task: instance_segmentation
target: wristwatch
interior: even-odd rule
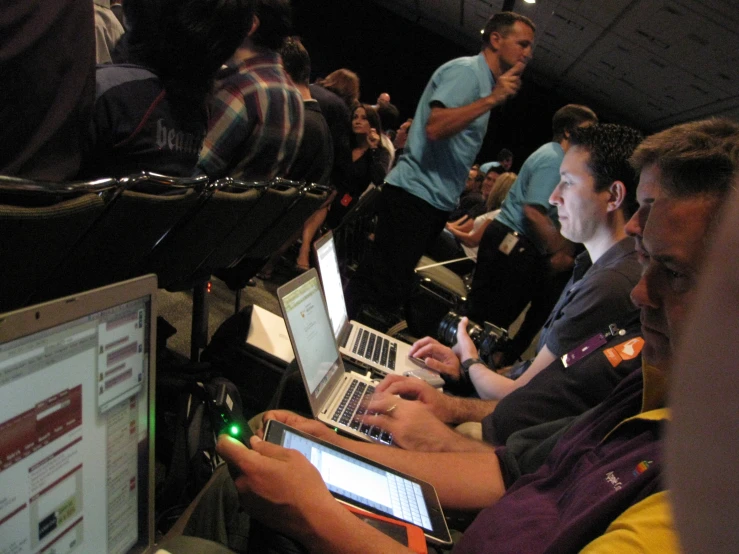
[[[470,381],[469,374],[469,370],[472,365],[476,364],[480,364],[487,365],[479,358],[469,358],[461,363],[461,371],[460,373],[463,379],[463,380]]]

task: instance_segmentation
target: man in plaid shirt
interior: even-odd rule
[[[208,130],[200,155],[197,169],[213,178],[228,176],[244,180],[268,180],[285,174],[290,168],[296,156],[302,137],[304,115],[302,97],[283,69],[278,51],[291,30],[290,0],[257,0],[249,32],[239,48],[219,73],[215,97],[211,100]]]

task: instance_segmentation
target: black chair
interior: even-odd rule
[[[288,240],[292,238],[303,226],[306,220],[325,203],[331,191],[329,187],[316,184],[307,184],[300,188],[299,196],[283,215],[278,224],[269,227],[259,238],[242,256],[238,263],[240,264],[249,259],[260,260],[265,260],[269,257]]]
[[[324,204],[331,191],[329,187],[313,184],[300,185],[298,197],[283,211],[280,218],[265,228],[258,238],[240,257],[236,263],[225,269],[217,270],[214,274],[225,282],[230,289],[236,291],[235,312],[239,311],[241,290],[247,283],[264,265],[273,254],[277,251],[300,230],[307,219]]]
[[[114,194],[117,184],[116,179],[102,179],[86,182],[56,183],[32,181],[9,177],[0,177],[0,234],[2,246],[0,250],[0,313],[25,306],[39,286],[65,258],[85,233],[104,212],[106,204]]]
[[[141,272],[146,273],[153,272],[157,274],[160,287],[172,292],[192,289],[193,295],[191,338],[191,361],[198,361],[201,348],[205,347],[207,339],[208,305],[205,291],[210,273],[196,271],[224,241],[241,220],[247,218],[267,189],[268,183],[246,183],[227,178],[208,184],[199,204],[190,215],[182,218],[156,246],[143,262]]]
[[[262,192],[250,210],[239,218],[236,224],[225,237],[199,265],[195,271],[188,277],[187,282],[191,284],[193,289],[193,325],[191,331],[191,361],[198,361],[201,350],[207,345],[208,306],[207,299],[207,283],[216,269],[225,268],[238,261],[245,250],[256,240],[266,227],[270,226],[299,195],[299,183],[279,179],[273,182],[253,183],[231,180],[225,190],[231,190],[230,187],[243,188],[257,188]]]
[[[191,288],[193,276],[199,268],[224,241],[229,234],[243,218],[247,218],[267,189],[267,183],[243,183],[226,178],[207,185],[200,202],[188,216],[181,219],[154,248],[142,263],[141,272],[146,273],[152,272],[157,274],[160,287],[172,291],[178,291]]]
[[[374,231],[374,219],[377,202],[381,193],[381,187],[373,187],[365,192],[333,231],[341,273],[346,276],[357,269],[368,255],[369,256],[373,245],[371,236]]]
[[[300,197],[303,184],[281,179],[277,179],[269,183],[268,188],[251,211],[237,223],[219,247],[215,249],[197,271],[210,275],[216,270],[234,266],[243,258],[244,254],[263,234],[266,230],[272,227],[275,223]]]
[[[450,300],[460,305],[465,302],[469,290],[464,278],[461,277],[446,266],[450,262],[438,262],[426,256],[422,256],[417,265],[415,272],[422,282],[432,283],[447,295]]]
[[[120,179],[115,198],[107,205],[103,214],[87,231],[34,295],[34,301],[44,300],[82,291],[130,278],[142,273],[142,262],[180,219],[194,208],[208,180],[205,176],[194,178],[177,178],[144,172],[136,175]]]

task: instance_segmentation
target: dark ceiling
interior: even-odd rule
[[[515,0],[514,10],[533,19],[538,29],[533,61],[527,71],[527,77],[562,96],[577,95],[615,117],[624,117],[649,130],[658,130],[673,124],[714,115],[721,115],[739,119],[739,0],[538,0],[534,5]],[[479,47],[480,32],[490,14],[503,8],[503,0],[373,0],[378,4],[472,51]]]

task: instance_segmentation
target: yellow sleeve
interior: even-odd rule
[[[586,554],[603,553],[633,554],[640,553],[676,553],[680,552],[677,535],[674,528],[669,503],[668,492],[664,491],[652,495],[628,509],[609,525],[604,534],[593,541],[581,551]]]

